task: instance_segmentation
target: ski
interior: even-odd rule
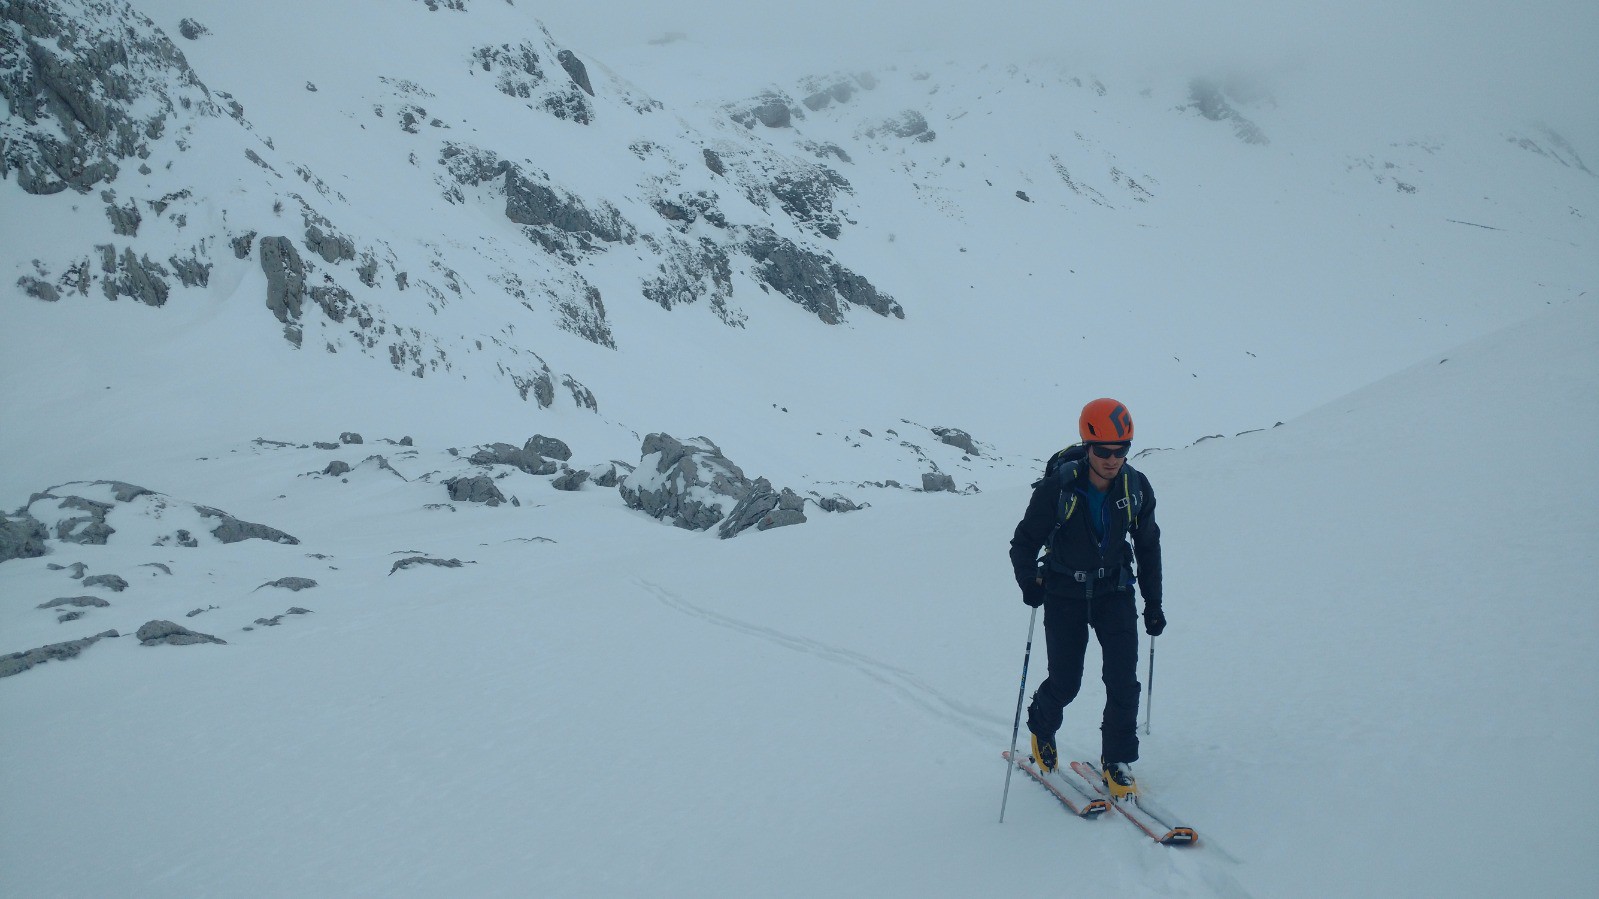
[[[1001,755],[1044,787],[1077,817],[1092,819],[1108,810],[1110,804],[1106,799],[1094,795],[1070,778],[1064,777],[1055,778],[1039,770],[1033,763],[1030,757],[1019,753],[1015,757],[1006,749]],[[1065,784],[1064,790],[1059,784]]]
[[[1136,796],[1124,801],[1114,802],[1109,801],[1102,775],[1096,767],[1086,762],[1073,761],[1071,767],[1094,791],[1099,797],[1155,841],[1164,845],[1190,845],[1198,843],[1198,836],[1194,828],[1170,823],[1175,819],[1168,813],[1159,809],[1150,801],[1142,797]]]

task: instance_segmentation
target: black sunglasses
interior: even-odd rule
[[[1130,444],[1122,444],[1117,446],[1097,445],[1092,446],[1091,450],[1095,456],[1102,459],[1119,458],[1125,458],[1130,450]]]

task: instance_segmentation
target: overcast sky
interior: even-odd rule
[[[782,75],[799,60],[816,59],[815,68],[868,66],[906,52],[924,51],[935,60],[960,56],[1018,62],[1045,53],[1076,60],[1108,77],[1139,72],[1177,79],[1193,74],[1234,72],[1289,77],[1298,71],[1348,84],[1355,97],[1379,95],[1395,110],[1476,110],[1496,123],[1508,115],[1547,123],[1572,139],[1592,169],[1599,160],[1599,0],[1301,0],[1193,2],[1182,0],[1123,0],[1095,3],[1000,2],[997,12],[969,0],[803,0],[797,3],[700,0],[671,5],[654,0],[592,0],[531,8],[563,42],[631,76],[650,65],[693,60],[705,70],[773,68],[771,75]],[[670,32],[683,32],[690,40],[661,47],[647,42]],[[743,85],[728,85],[727,94],[740,93]]]

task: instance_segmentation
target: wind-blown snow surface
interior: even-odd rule
[[[118,202],[146,204],[177,190],[216,267],[208,287],[177,288],[161,309],[74,293],[46,303],[12,286],[108,241],[160,259],[195,244],[169,214],[124,241],[91,195],[32,196],[0,183],[0,510],[54,485],[114,478],[161,494],[113,511],[111,542],[0,563],[0,655],[115,630],[123,634],[0,680],[0,802],[0,883],[20,894],[982,895],[1090,890],[1120,895],[1594,894],[1599,866],[1571,835],[1598,798],[1594,581],[1599,509],[1593,175],[1519,143],[1520,130],[1472,122],[1402,134],[1361,130],[1298,94],[1241,108],[1273,141],[1252,145],[1192,109],[1187,84],[1097,83],[1090,72],[1006,61],[896,62],[875,69],[878,86],[782,130],[733,126],[722,102],[746,101],[768,85],[665,83],[588,58],[600,115],[587,127],[530,110],[472,73],[471,48],[541,38],[527,10],[494,2],[431,13],[418,3],[226,5],[153,0],[134,4],[169,32],[195,14],[212,34],[179,44],[202,82],[241,101],[252,127],[204,119],[187,156],[162,144],[148,177],[123,173]],[[995,824],[1026,622],[1003,553],[1041,455],[1059,446],[1081,401],[1105,393],[1130,402],[1144,446],[1189,446],[1139,458],[1160,492],[1171,628],[1159,643],[1153,725],[1138,771],[1145,785],[1203,834],[1193,852],[1155,848],[1119,821],[1075,822],[1024,779],[1013,784],[1006,825]],[[809,237],[905,305],[904,321],[858,312],[834,327],[740,275],[732,301],[748,319],[730,328],[702,301],[668,311],[638,295],[642,249],[563,266],[542,257],[490,202],[445,203],[435,163],[445,139],[519,148],[586,201],[609,200],[662,237],[632,142],[695,161],[705,145],[830,164],[851,181],[839,238]],[[542,433],[569,441],[577,467],[636,459],[643,434],[712,438],[745,471],[806,494],[841,492],[872,507],[729,541],[670,528],[624,507],[613,489],[570,492],[501,465],[495,484],[519,505],[447,504],[443,479],[475,472],[470,447]],[[451,368],[410,377],[308,306],[304,347],[284,341],[257,258],[233,259],[222,226],[298,236],[304,226],[293,190],[392,265],[365,294],[342,262],[326,266],[395,327],[418,326],[451,351]],[[502,297],[500,264],[559,282],[577,271],[603,288],[615,351],[554,327],[552,310]],[[525,350],[594,389],[600,411],[524,401],[497,366]],[[215,543],[198,505],[280,530],[300,543]],[[797,240],[803,231],[694,165],[677,173]],[[438,280],[437,261],[464,285],[438,308],[391,288],[397,268]],[[1067,714],[1066,746],[1091,756],[1101,696],[1093,682]],[[176,621],[227,645],[140,646],[134,632],[148,620]],[[982,492],[927,494],[865,486],[932,468]],[[912,108],[926,115],[933,141],[870,134]],[[413,100],[451,127],[402,131],[395,110]],[[970,429],[981,457],[937,442],[939,425]],[[120,593],[80,584],[72,564],[130,582]],[[626,105],[651,94],[672,103],[645,115]],[[1284,427],[1190,444],[1282,418]],[[108,605],[39,606],[92,593]],[[315,447],[363,431],[366,443]]]

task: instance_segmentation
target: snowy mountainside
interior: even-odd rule
[[[1309,78],[1137,80],[1051,60],[888,55],[795,75],[688,76],[689,40],[607,57],[542,27],[535,8],[498,0],[219,4],[179,0],[13,0],[0,6],[0,460],[0,721],[0,797],[29,812],[0,822],[0,872],[24,894],[1023,895],[1071,888],[1122,895],[1591,894],[1599,872],[1573,833],[1595,801],[1591,592],[1599,494],[1586,457],[1599,435],[1593,151],[1546,129],[1503,121],[1382,122],[1350,114]],[[1198,852],[1166,853],[1113,821],[1074,822],[1025,781],[1012,784],[1009,824],[994,825],[1026,616],[1003,552],[1042,456],[1068,440],[1081,402],[1105,394],[1129,402],[1166,536],[1168,618],[1139,777],[1202,832]],[[1101,695],[1091,676],[1062,733],[1072,755],[1091,756]],[[1529,751],[1567,778],[1556,796],[1517,793]]]
[[[818,432],[839,440],[835,409],[859,410],[854,427],[878,431],[904,419],[963,428],[1000,447],[1035,447],[1059,431],[990,396],[1010,383],[1119,393],[1168,428],[1159,446],[1270,424],[1410,359],[1580,292],[1591,276],[1593,178],[1576,149],[1540,132],[1499,128],[1431,135],[1362,131],[1319,116],[1316,95],[1217,82],[1123,83],[1036,61],[892,61],[762,86],[718,84],[702,104],[668,107],[602,59],[580,59],[526,9],[503,3],[394,4],[378,16],[362,5],[32,2],[9,5],[9,98],[36,113],[7,118],[7,166],[32,185],[49,132],[77,127],[45,60],[83,57],[91,102],[80,111],[135,109],[136,142],[104,149],[119,175],[46,195],[8,188],[4,263],[13,300],[61,298],[35,326],[64,336],[81,329],[64,307],[118,297],[159,303],[135,327],[256,357],[279,335],[294,352],[266,368],[405,397],[428,379],[469,408],[551,421],[529,430],[591,432],[606,458],[634,454],[644,433],[702,434],[782,465]],[[757,404],[705,403],[734,376],[770,385]],[[139,36],[122,55],[83,53],[128,29]],[[225,401],[258,406],[252,379],[238,379]],[[179,325],[179,309],[223,311],[211,325]],[[349,419],[320,429],[372,429]],[[59,21],[76,22],[62,50]],[[1038,383],[1042,359],[1058,377]]]
[[[1599,530],[1599,484],[1584,464],[1599,430],[1599,318],[1592,303],[1572,303],[1431,359],[1264,432],[1144,456],[1138,463],[1156,485],[1167,552],[1168,611],[1139,773],[1145,786],[1202,832],[1195,851],[1155,848],[1118,820],[1074,821],[1025,779],[1013,783],[1006,825],[995,824],[1026,615],[1011,586],[1002,546],[1025,501],[1028,472],[1013,472],[979,495],[875,493],[873,508],[725,543],[671,527],[522,471],[495,480],[520,505],[436,504],[440,474],[475,470],[445,448],[382,441],[254,442],[201,459],[156,460],[183,493],[145,494],[120,484],[57,484],[117,531],[103,544],[53,540],[49,556],[4,562],[0,630],[21,646],[74,638],[0,683],[0,716],[19,723],[0,737],[0,792],[34,813],[5,818],[0,858],[15,889],[46,894],[563,893],[964,895],[1076,888],[1130,895],[1586,894],[1599,872],[1573,832],[1596,801],[1592,719],[1577,713],[1596,683],[1591,545]],[[1561,483],[1525,516],[1481,481],[1521,458],[1481,438],[1521,417],[1542,423],[1535,480]],[[1528,797],[1503,770],[1532,746],[1560,761],[1564,789]],[[1101,694],[1091,678],[1061,734],[1068,753],[1091,755]],[[211,530],[225,518],[261,536],[228,542]],[[815,464],[827,470],[855,451],[840,444]],[[383,456],[330,474],[328,461]]]

